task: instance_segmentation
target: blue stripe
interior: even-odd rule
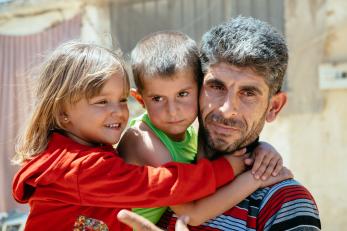
[[[318,211],[316,207],[313,203],[312,201],[305,199],[299,199],[297,200],[285,203],[282,208],[269,219],[268,220],[265,225],[265,230],[268,230],[274,224],[280,223],[300,216],[307,216],[312,217],[315,219],[319,219],[319,216]]]
[[[229,216],[223,215],[221,215],[204,223],[204,225],[208,226],[222,230],[247,230],[247,225],[246,221]]]
[[[288,186],[301,185],[298,182],[292,179],[288,180],[286,180],[279,183],[270,188],[269,192],[268,193],[262,201],[261,205],[260,206],[260,210],[267,204],[269,200],[273,195],[275,193],[280,189],[285,187]]]
[[[318,211],[315,204],[314,205],[312,201],[305,199],[301,199],[293,201],[283,204],[282,208],[277,212],[278,216],[278,218],[282,218],[286,213],[294,211],[298,209],[302,209],[308,211],[310,211],[314,214],[312,215],[317,215],[318,218]]]

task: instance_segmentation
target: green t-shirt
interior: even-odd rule
[[[185,139],[182,141],[176,142],[170,139],[165,133],[154,126],[148,117],[147,113],[146,113],[134,119],[130,122],[130,126],[134,126],[136,122],[142,121],[147,124],[154,133],[161,141],[169,151],[173,161],[177,162],[190,163],[194,161],[196,157],[197,149],[197,135],[192,125],[188,128],[185,135]],[[133,211],[149,220],[154,224],[158,222],[165,211],[166,211],[167,207],[159,207],[157,208],[134,208]]]

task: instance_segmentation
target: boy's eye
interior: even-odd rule
[[[183,91],[184,92],[179,92],[178,96],[181,97],[185,97],[189,95],[189,92]]]
[[[159,102],[163,100],[164,99],[160,96],[156,96],[152,97],[152,100],[156,102]]]

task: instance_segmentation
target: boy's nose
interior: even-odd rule
[[[173,102],[168,102],[167,109],[168,107],[168,112],[170,116],[175,116],[177,113],[177,105]]]

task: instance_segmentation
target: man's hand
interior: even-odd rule
[[[163,231],[146,219],[130,211],[124,209],[119,212],[117,216],[118,220],[133,228],[137,231]],[[181,216],[183,217],[179,217],[176,223],[175,228],[176,231],[190,231],[187,227],[187,223],[189,222],[189,218],[186,216]]]

